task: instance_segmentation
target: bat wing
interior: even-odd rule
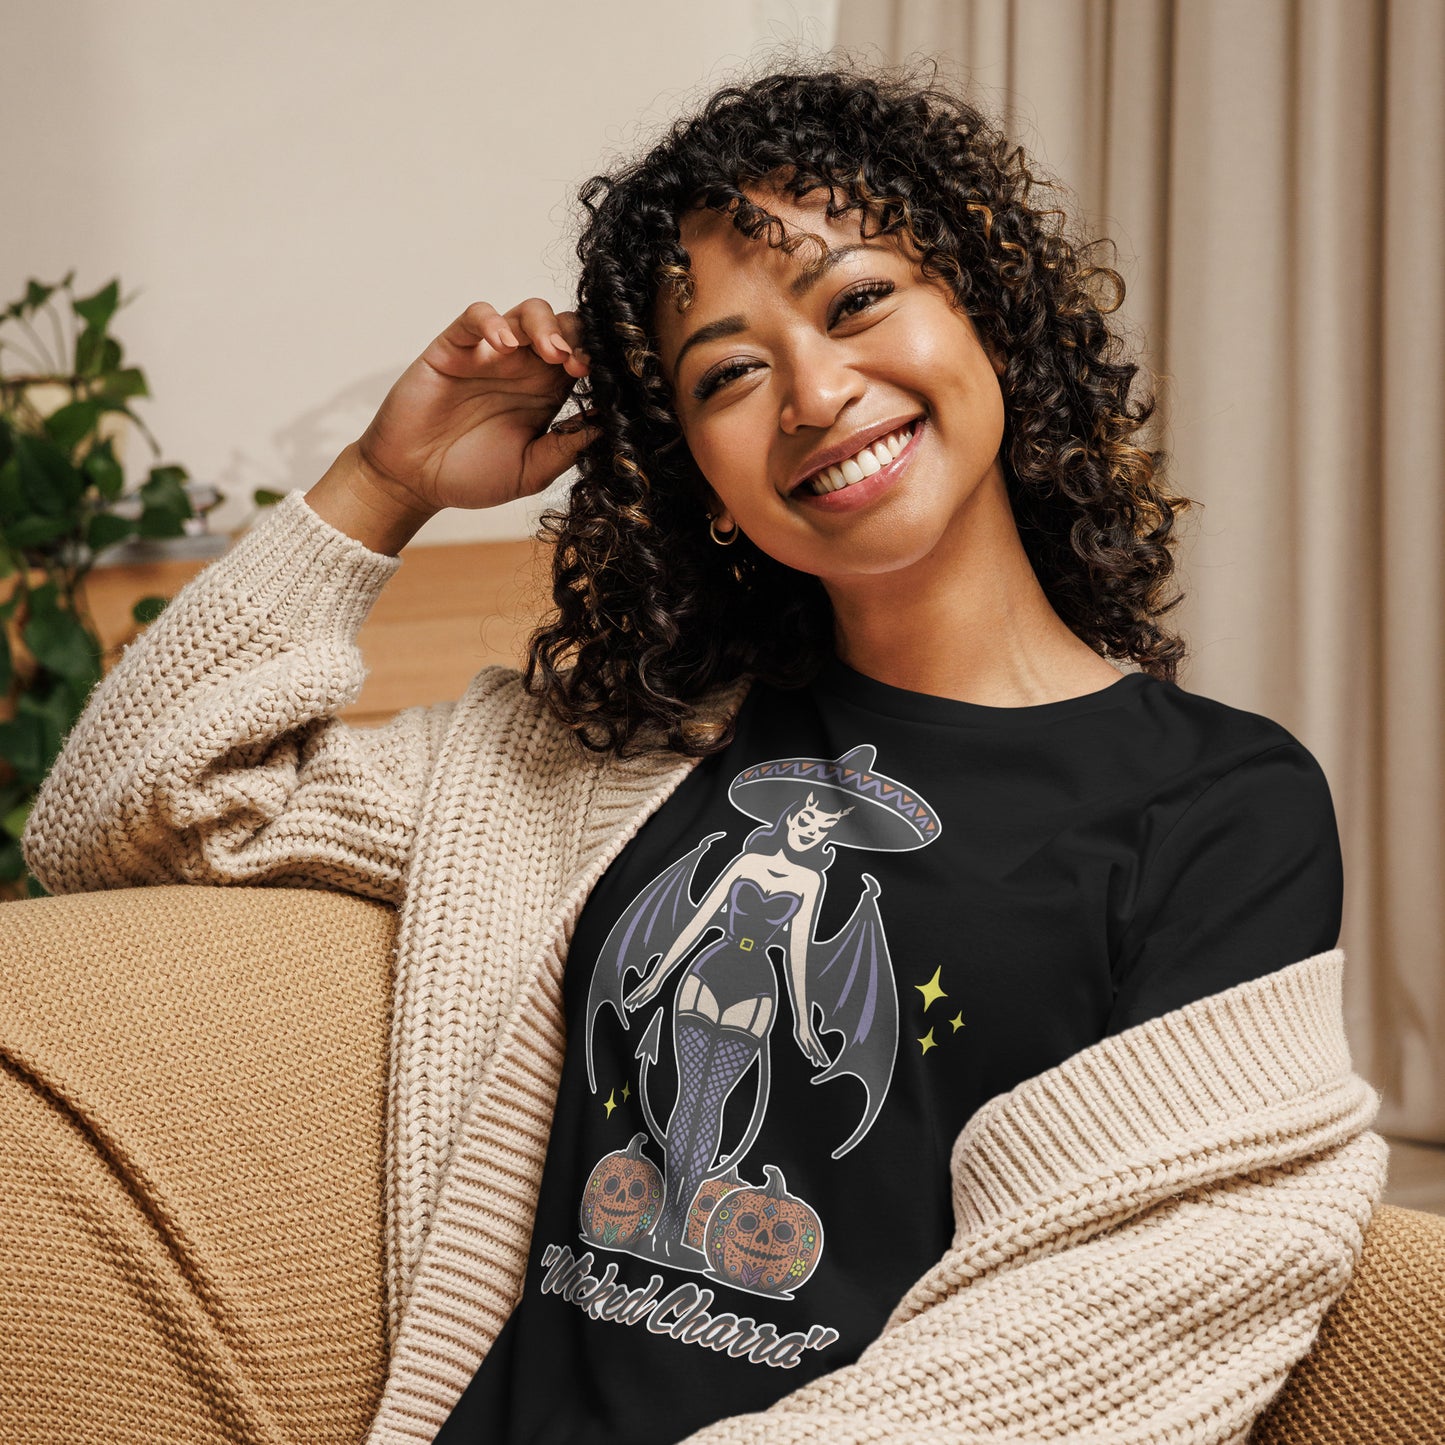
[[[861,1080],[867,1095],[863,1116],[851,1136],[831,1156],[841,1158],[867,1135],[884,1101],[892,1078],[898,1044],[898,1002],[893,968],[876,899],[880,890],[876,879],[864,872],[865,890],[846,925],[829,941],[810,944],[806,980],[809,1005],[820,1008],[823,1029],[841,1033],[845,1042],[830,1064],[811,1080],[816,1085],[848,1073]]]
[[[692,883],[699,860],[713,842],[727,835],[722,831],[708,834],[693,850],[660,873],[640,891],[615,922],[598,955],[590,983],[586,1017],[586,1058],[590,1089],[596,1093],[593,1039],[595,1017],[604,1006],[611,1006],[626,1029],[628,1023],[623,1001],[629,969],[645,975],[650,961],[669,950],[697,908],[692,899]]]

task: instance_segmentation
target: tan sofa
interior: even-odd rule
[[[0,1442],[51,1442],[337,1442],[360,1440],[378,1399],[384,1368],[382,1245],[384,1096],[394,912],[376,902],[311,888],[158,886],[0,904]],[[1269,1445],[1445,1441],[1445,1218],[1382,1206],[1349,1287],[1251,1439]]]

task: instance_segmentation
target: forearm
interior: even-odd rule
[[[431,510],[404,500],[367,466],[357,443],[352,442],[338,456],[326,473],[305,494],[305,500],[321,518],[378,554],[396,556],[435,513]]]
[[[311,514],[304,499],[293,492],[180,591],[98,683],[38,794],[21,842],[28,865],[47,890],[58,893],[171,881],[218,883],[290,880],[308,868],[328,883],[389,898],[397,895],[421,789],[438,741],[441,715],[410,708],[382,730],[352,730],[332,715],[358,695],[366,673],[355,636],[399,560],[372,552]]]

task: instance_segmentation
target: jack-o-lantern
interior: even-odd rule
[[[582,1232],[594,1242],[605,1245],[626,1245],[637,1235],[645,1233],[656,1219],[662,1199],[663,1177],[657,1167],[640,1152],[647,1135],[640,1132],[634,1136],[625,1150],[606,1155],[595,1165],[585,1188],[581,1208]]]
[[[762,1187],[748,1186],[731,1191],[720,1200],[711,1214],[706,1237],[706,1253],[710,1266],[719,1276],[753,1291],[783,1293],[803,1284],[818,1265],[823,1243],[822,1225],[815,1211],[803,1200],[788,1193],[782,1172],[773,1166],[765,1166],[766,1182]]]
[[[703,1253],[707,1222],[718,1202],[728,1193],[736,1189],[750,1187],[737,1173],[734,1168],[729,1168],[726,1172],[709,1178],[700,1185],[691,1204],[685,1234],[685,1243],[696,1250]]]

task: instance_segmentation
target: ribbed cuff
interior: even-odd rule
[[[385,585],[403,564],[400,557],[377,553],[322,518],[305,500],[302,492],[292,490],[238,537],[228,552],[212,565],[213,581],[231,584],[252,606],[261,601],[286,620],[290,629],[303,638],[334,636],[339,631],[355,637]]]
[[[1342,1013],[1343,950],[1336,947],[1119,1032],[986,1102],[968,1121],[954,1148],[961,1226],[971,1231],[1120,1159],[1149,1159],[1161,1148],[1262,1111],[1288,1111],[1294,1102],[1337,1088],[1350,1079],[1351,1064]]]

